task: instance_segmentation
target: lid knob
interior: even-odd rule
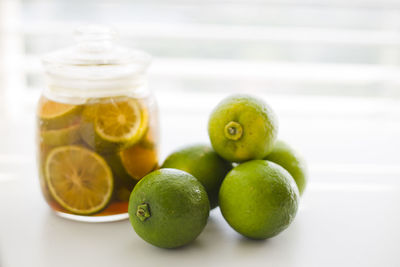
[[[96,25],[87,25],[79,27],[75,31],[75,39],[78,44],[79,49],[85,52],[93,53],[104,52],[112,49],[114,45],[114,41],[116,40],[117,36],[117,31],[113,28],[109,26],[100,25]]]

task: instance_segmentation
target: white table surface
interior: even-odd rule
[[[49,210],[41,196],[35,167],[33,138],[23,138],[33,135],[33,120],[27,120],[24,125],[19,117],[1,125],[0,184],[0,266],[4,267],[121,266],[292,266],[300,267],[325,266],[400,266],[400,155],[400,121],[399,102],[390,100],[370,100],[331,98],[278,97],[267,97],[279,116],[281,127],[280,137],[295,145],[305,156],[309,164],[310,174],[309,185],[301,201],[300,209],[294,223],[279,236],[266,241],[255,241],[244,238],[232,230],[224,220],[218,208],[212,211],[206,228],[195,242],[183,248],[169,250],[156,248],[144,242],[135,234],[128,221],[95,224],[70,221],[56,216]],[[208,113],[221,96],[193,98],[190,94],[182,95],[185,99],[180,107],[171,107],[167,102],[174,101],[171,96],[159,94],[162,119],[162,149],[161,158],[180,145],[207,140],[206,125]]]

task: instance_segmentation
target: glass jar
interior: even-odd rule
[[[145,175],[158,167],[158,137],[159,133],[157,107],[154,98],[147,88],[146,72],[151,58],[144,52],[125,49],[115,44],[115,31],[110,28],[98,26],[86,26],[76,31],[77,44],[73,47],[52,53],[44,57],[43,62],[48,83],[39,101],[37,115],[37,130],[38,166],[41,189],[48,204],[59,216],[76,220],[97,222],[121,220],[127,218],[129,196],[135,184]]]

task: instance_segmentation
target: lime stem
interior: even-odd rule
[[[234,140],[234,141],[238,140],[242,137],[243,133],[243,130],[242,125],[237,122],[233,121],[231,121],[225,125],[224,132],[226,138],[230,140]]]
[[[149,205],[147,203],[143,203],[139,205],[138,204],[136,215],[141,221],[145,221],[147,219],[151,216],[150,211]]]

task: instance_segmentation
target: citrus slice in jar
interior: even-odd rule
[[[137,142],[143,135],[147,125],[147,114],[146,109],[142,108],[138,101],[131,99],[127,101],[118,102],[102,105],[99,106],[95,123],[96,132],[104,141],[114,143],[120,143],[131,144]]]
[[[137,142],[142,138],[148,127],[148,118],[147,109],[140,104],[140,102],[134,99],[121,100],[115,99],[109,99],[107,102],[95,104],[88,106],[83,113],[83,123],[80,131],[82,137],[88,145],[100,153],[112,153],[123,148],[129,147]]]
[[[147,174],[157,168],[158,162],[157,151],[153,148],[147,148],[141,145],[136,145],[131,147],[120,152],[119,155],[123,166],[127,173],[135,180],[139,180]]]
[[[157,151],[153,148],[147,148],[142,146],[142,144],[138,144],[114,154],[109,154],[104,156],[105,160],[111,168],[113,172],[114,178],[115,189],[117,197],[118,197],[120,189],[127,189],[131,191],[138,180],[139,180],[147,174],[154,170],[158,167],[158,156]],[[117,198],[120,200],[123,198]]]
[[[39,109],[38,111],[40,127],[43,129],[56,129],[63,128],[67,127],[76,122],[79,116],[83,106],[62,103],[56,102],[48,99],[42,96],[39,102]]]
[[[85,148],[77,146],[62,146],[52,150],[47,157],[45,164],[45,177],[51,194],[58,203],[67,210],[75,214],[86,215],[92,214],[100,211],[105,208],[111,198],[113,190],[113,176],[110,168],[104,159],[97,154]]]
[[[133,179],[127,172],[120,159],[119,153],[115,153],[111,154],[104,155],[104,158],[110,167],[112,171],[114,179],[114,187],[113,200],[120,201],[128,201],[132,190],[138,181]]]
[[[40,132],[40,141],[47,145],[51,146],[55,146],[68,145],[77,143],[80,139],[79,128],[79,124],[75,124],[75,125],[60,129],[48,130],[44,130]]]

